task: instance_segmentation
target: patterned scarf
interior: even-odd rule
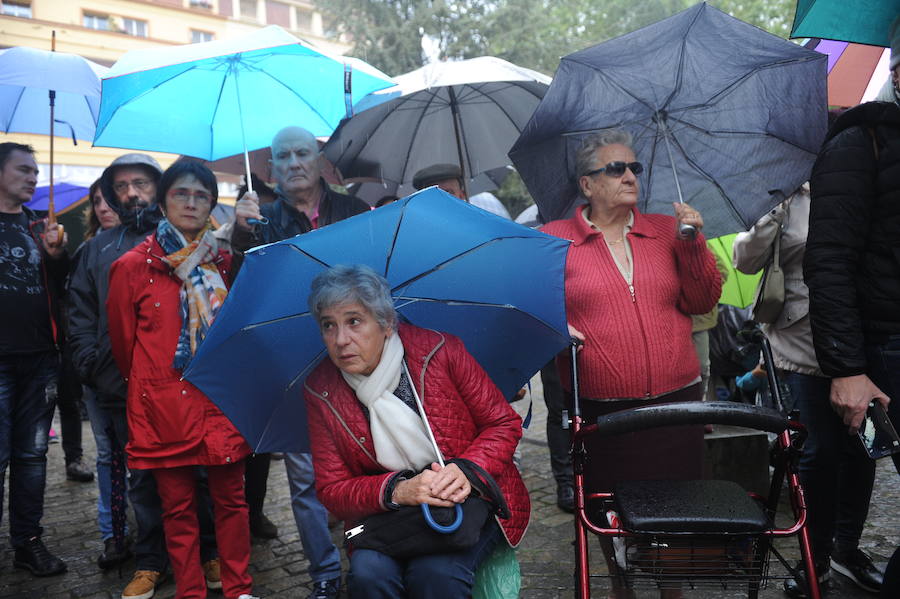
[[[182,326],[173,360],[173,367],[181,371],[187,366],[209,329],[227,295],[226,286],[214,262],[218,254],[218,244],[207,224],[195,240],[188,243],[184,236],[164,218],[157,225],[156,238],[166,255],[162,260],[173,269],[175,274],[184,284],[180,291]]]

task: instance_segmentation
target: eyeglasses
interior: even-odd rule
[[[137,190],[144,191],[148,191],[154,182],[148,179],[135,179],[130,181],[120,181],[114,184],[113,188],[116,193],[120,194],[128,190],[129,186],[134,186]]]
[[[201,206],[211,205],[212,197],[209,193],[201,191],[194,191],[183,188],[177,188],[169,192],[169,199],[181,204],[185,205],[193,198],[196,205]]]
[[[635,175],[640,175],[643,171],[643,165],[639,162],[632,162],[628,163],[620,161],[613,161],[603,167],[587,172],[582,176],[592,176],[604,172],[607,176],[615,178],[623,176],[627,168],[629,170]]]

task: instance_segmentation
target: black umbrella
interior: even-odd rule
[[[807,178],[826,131],[826,56],[785,41],[702,3],[662,21],[563,58],[551,86],[509,154],[535,200],[544,221],[565,217],[578,201],[575,180],[575,154],[586,134],[613,128],[623,128],[634,135],[634,150],[647,169],[641,177],[640,209],[645,212],[672,213],[671,202],[685,201],[703,213],[706,234],[711,237],[747,229],[764,213],[801,185]]]

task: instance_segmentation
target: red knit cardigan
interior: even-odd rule
[[[628,235],[633,257],[633,284],[631,289],[620,273],[601,233],[590,227],[579,211],[570,219],[554,221],[542,227],[543,232],[574,241],[568,251],[565,278],[567,316],[569,323],[585,335],[586,340],[579,357],[579,379],[581,396],[599,399],[653,397],[685,387],[699,376],[699,365],[692,342],[690,314],[704,314],[715,306],[721,294],[721,277],[716,268],[715,260],[702,235],[689,242],[675,238],[675,219],[671,216],[641,213],[634,208],[634,224]],[[569,362],[561,357],[559,364],[564,387],[570,388]]]

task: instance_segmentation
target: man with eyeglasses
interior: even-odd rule
[[[287,127],[276,133],[271,146],[271,164],[277,198],[274,202],[261,207],[256,192],[248,192],[241,197],[235,207],[236,220],[232,236],[232,248],[241,252],[261,244],[270,243],[326,226],[371,209],[363,200],[333,191],[321,176],[322,156],[315,137],[308,131],[299,127]],[[311,453],[286,453],[285,465],[291,490],[292,508],[304,551],[309,562],[313,588],[310,599],[336,599],[339,593],[341,576],[340,554],[331,540],[327,524],[327,513],[316,497]],[[264,497],[265,481],[268,474],[268,454],[263,454],[248,460],[247,493],[250,506],[251,531],[257,537],[262,518],[262,497],[255,503],[250,496],[255,493]],[[261,484],[262,489],[252,489]]]
[[[114,261],[146,238],[155,228],[162,216],[156,201],[157,186],[162,170],[155,159],[143,153],[130,153],[116,158],[102,174],[100,188],[106,202],[120,217],[121,224],[98,234],[79,248],[76,265],[70,276],[68,313],[70,342],[75,365],[83,381],[95,392],[97,409],[90,412],[94,435],[109,435],[109,444],[123,452],[128,439],[125,409],[127,390],[126,384],[113,359],[109,337],[106,304],[109,287],[109,270]],[[137,529],[134,545],[136,572],[122,594],[122,599],[149,599],[162,581],[168,562],[162,524],[162,511],[154,477],[150,471],[132,469],[129,474],[128,497],[134,510]],[[221,588],[212,519],[208,501],[201,501],[199,510],[203,559],[208,587],[216,589]],[[105,548],[98,558],[99,568],[109,569],[127,560],[132,554],[128,546],[118,550],[111,530],[101,530]],[[102,463],[97,465],[100,496],[98,510],[111,510],[111,465]]]

